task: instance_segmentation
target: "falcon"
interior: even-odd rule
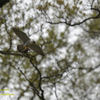
[[[18,37],[22,40],[23,44],[17,46],[18,51],[22,53],[27,53],[29,49],[35,50],[34,51],[38,54],[39,54],[43,56],[45,56],[44,52],[42,50],[35,42],[36,41],[30,40],[30,39],[25,33],[14,27],[12,27],[12,29]]]

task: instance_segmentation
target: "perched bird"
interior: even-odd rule
[[[30,40],[29,38],[25,33],[14,27],[12,29],[15,33],[23,42],[23,44],[22,45],[18,45],[17,48],[19,52],[23,53],[27,53],[29,49],[29,48],[33,50],[38,54],[43,55],[41,56],[45,56],[44,52],[42,50],[35,42],[35,41]]]
[[[24,45],[17,45],[17,50],[22,53],[25,54],[30,50],[29,48],[25,47],[22,46]]]

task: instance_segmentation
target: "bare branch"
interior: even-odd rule
[[[34,65],[31,59],[30,60],[31,64],[34,66],[37,71],[39,75],[39,79],[40,77],[39,82],[39,87],[41,92],[41,96],[38,96],[43,100],[45,100],[44,95],[44,89],[43,91],[41,84],[42,86],[42,75],[37,66]]]
[[[22,56],[24,55],[20,54],[10,52],[4,51],[0,51],[1,54],[8,55],[13,55],[18,56]]]
[[[60,100],[58,98],[56,86],[56,82],[54,85],[55,86],[55,90],[54,93],[55,91],[55,95],[57,99],[58,100]]]
[[[35,93],[40,97],[39,92],[36,88],[29,80],[19,67],[17,67],[20,72],[25,78],[29,83]]]
[[[73,23],[69,22],[68,22],[66,18],[60,17],[65,21],[54,22],[48,17],[50,20],[51,21],[47,21],[46,15],[47,17],[48,15],[46,12],[42,14],[45,16],[46,20],[47,23],[52,24],[65,24],[69,26],[74,26],[82,24],[87,21],[91,19],[96,19],[100,17],[100,10],[96,8],[93,8],[93,4],[95,0],[93,0],[91,6],[91,8],[89,9],[93,10],[99,14],[95,15],[97,16],[91,17],[86,18],[79,22],[71,24]],[[57,18],[58,18],[58,17],[57,16]]]

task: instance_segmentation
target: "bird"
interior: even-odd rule
[[[41,56],[45,56],[44,52],[42,50],[39,45],[38,46],[34,40],[30,40],[30,38],[26,35],[27,34],[14,27],[13,27],[11,28],[18,37],[22,40],[23,44],[19,45],[17,45],[17,47],[18,51],[22,53],[26,53],[31,49],[34,51],[38,54],[43,55]]]
[[[31,50],[27,47],[23,47],[23,45],[17,45],[17,50],[22,53],[25,54],[29,52],[27,51]]]

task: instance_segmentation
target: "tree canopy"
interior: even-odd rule
[[[6,96],[2,95],[1,98],[5,98],[17,100],[76,100],[100,100],[100,92],[99,90],[100,86],[99,82],[100,64],[100,24],[100,0],[11,0],[0,9],[0,87],[2,94],[7,93],[15,95],[11,96]],[[23,54],[17,51],[17,45],[22,43],[21,41],[10,28],[15,27],[24,32],[39,45],[44,52],[46,57],[44,57],[38,54],[31,50],[27,54]],[[4,89],[9,89],[9,91],[2,91]]]

